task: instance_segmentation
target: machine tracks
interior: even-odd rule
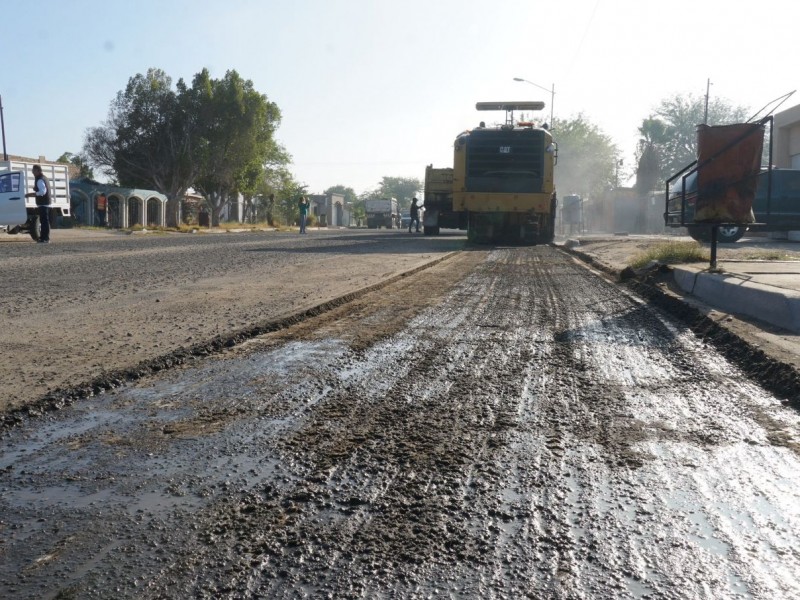
[[[5,437],[3,520],[6,533],[0,589],[5,597],[24,597],[33,590],[89,597],[123,597],[417,598],[426,597],[571,598],[714,597],[788,598],[798,594],[800,511],[797,506],[799,418],[680,325],[577,264],[551,246],[474,250],[294,327],[263,336],[227,353],[60,411],[48,424],[21,426]]]

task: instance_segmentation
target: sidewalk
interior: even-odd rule
[[[674,280],[681,289],[719,310],[755,318],[795,333],[800,333],[800,262],[794,261],[781,262],[771,261],[728,261],[719,264],[721,272],[710,272],[706,265],[675,265],[674,270]]]

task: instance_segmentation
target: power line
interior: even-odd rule
[[[596,0],[594,7],[581,37],[580,41],[576,47],[576,48],[570,63],[567,69],[567,76],[569,76],[579,55],[594,19],[595,14],[601,0]]]

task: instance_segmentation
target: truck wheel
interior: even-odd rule
[[[550,216],[552,217],[546,219],[547,224],[544,230],[541,234],[539,238],[539,243],[548,244],[552,244],[554,240],[555,234],[555,221],[554,216]]]
[[[34,241],[38,242],[40,238],[41,228],[41,223],[38,215],[31,215],[26,223],[29,234]]]
[[[746,231],[746,227],[734,226],[722,226],[718,228],[718,243],[734,243],[741,239]]]
[[[469,242],[477,244],[488,244],[493,242],[495,230],[494,225],[489,218],[482,214],[470,214],[468,220],[467,237]]]
[[[547,243],[553,244],[555,237],[556,222],[555,211],[555,201],[554,206],[549,221],[548,238]]]
[[[711,230],[710,226],[700,226],[694,225],[687,227],[688,234],[696,241],[703,243],[709,242],[711,238]]]
[[[721,226],[718,230],[718,243],[734,243],[741,239],[746,231],[746,227],[738,226]],[[711,240],[711,225],[692,225],[687,228],[690,236],[695,240],[702,243],[709,243]]]
[[[477,243],[478,233],[474,217],[470,214],[468,218],[467,231],[467,238],[470,243]]]

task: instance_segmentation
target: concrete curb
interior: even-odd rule
[[[800,333],[800,292],[749,281],[743,277],[724,273],[712,273],[686,267],[676,266],[673,271],[674,282],[684,291],[702,300],[717,309],[722,311],[749,316],[796,333]]]

